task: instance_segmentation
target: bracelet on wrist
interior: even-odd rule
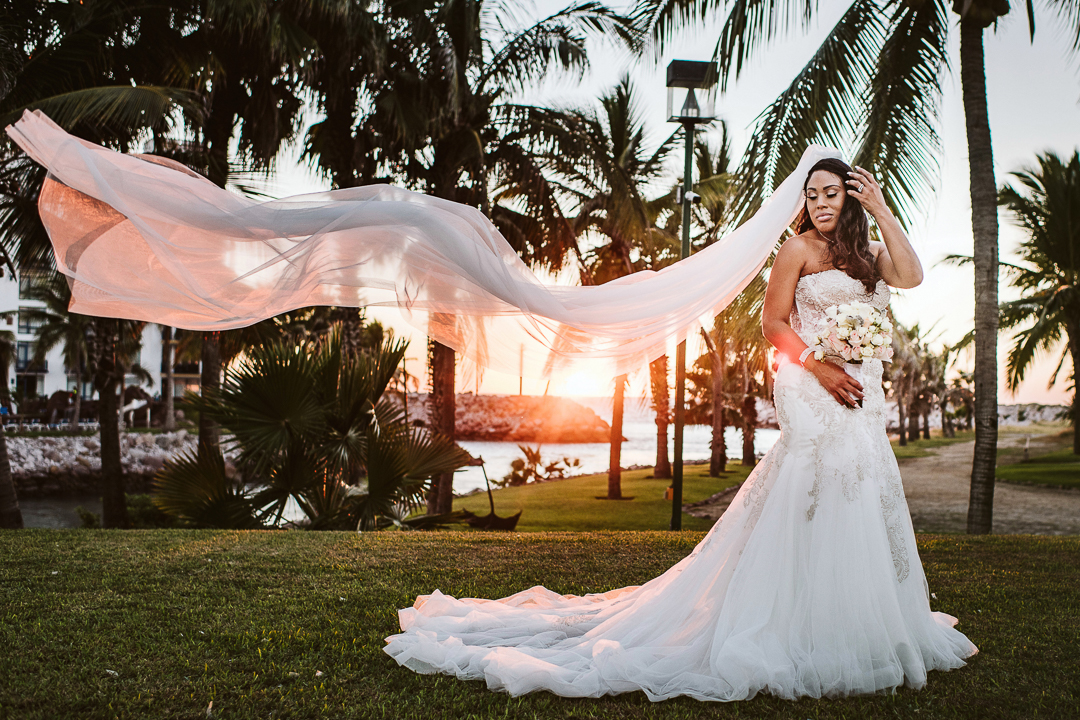
[[[821,350],[820,346],[816,346],[812,347],[808,347],[803,350],[799,357],[799,364],[805,368],[807,358],[814,354],[815,359],[820,359],[816,357],[816,353]]]

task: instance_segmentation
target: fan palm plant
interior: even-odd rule
[[[1080,153],[1074,152],[1072,156],[1064,159],[1053,153],[1038,155],[1037,166],[1013,174],[1021,187],[1005,186],[999,194],[999,203],[1009,209],[1027,236],[1017,251],[1022,265],[1007,265],[1010,283],[1022,292],[1022,298],[1000,305],[1002,328],[1011,329],[1027,326],[1016,333],[1007,361],[1007,385],[1012,392],[1018,388],[1038,351],[1052,351],[1064,341],[1064,349],[1050,380],[1051,386],[1055,383],[1067,358],[1071,360],[1074,395],[1072,419],[1074,434],[1073,452],[1080,455],[1080,424],[1075,397],[1077,364],[1080,360],[1080,207]]]
[[[389,339],[372,352],[351,353],[343,349],[341,333],[337,330],[323,340],[299,344],[277,342],[253,348],[227,371],[221,389],[185,399],[185,405],[209,415],[229,432],[238,454],[238,474],[230,477],[220,454],[194,453],[169,464],[157,477],[155,502],[162,510],[198,524],[221,527],[258,527],[278,525],[289,501],[295,502],[307,517],[310,528],[327,529],[354,526],[364,530],[401,522],[421,504],[431,476],[464,466],[471,457],[443,436],[407,425],[397,402],[383,395],[405,352],[406,342]]]
[[[853,161],[877,175],[885,189],[887,202],[902,219],[909,218],[930,190],[939,157],[938,114],[948,63],[950,4],[945,0],[853,0],[812,57],[777,100],[761,114],[742,169],[742,192],[736,208],[744,218],[778,179],[793,171],[807,143],[818,141],[842,147],[859,138]],[[973,462],[967,530],[972,533],[991,532],[997,436],[998,227],[992,147],[986,97],[984,31],[1015,9],[1023,8],[1034,41],[1035,23],[1033,0],[958,0],[952,4],[960,37],[960,74],[967,132],[975,264],[976,331],[975,342],[976,447]],[[682,0],[639,0],[637,12],[657,39],[671,43],[675,31],[724,6],[731,8],[716,44],[721,89],[738,76],[749,60],[791,27],[810,28],[819,5],[793,0]],[[1062,0],[1046,4],[1071,29],[1073,52],[1080,50],[1080,0]]]

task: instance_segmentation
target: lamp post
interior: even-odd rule
[[[690,238],[691,204],[701,200],[692,190],[694,134],[696,124],[710,122],[714,117],[711,99],[708,95],[699,100],[695,91],[713,87],[717,77],[717,63],[675,60],[667,67],[667,106],[668,122],[680,122],[684,129],[685,143],[683,188],[676,195],[682,211],[682,228],[680,260],[690,255]],[[672,471],[672,514],[670,530],[681,530],[683,470],[683,444],[684,436],[686,343],[685,339],[678,345],[675,364],[676,376],[674,419],[674,453]],[[677,91],[685,90],[685,96],[680,109],[674,112]]]

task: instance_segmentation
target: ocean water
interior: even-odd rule
[[[622,447],[621,464],[623,468],[635,465],[651,465],[655,462],[656,442],[656,427],[652,410],[647,404],[637,399],[627,398],[624,410],[624,442]],[[609,466],[610,448],[609,443],[561,443],[540,445],[542,461],[548,462],[564,457],[577,458],[582,462],[577,472],[583,474],[606,472]],[[493,480],[502,478],[510,472],[512,460],[523,456],[516,442],[459,441],[460,445],[475,457],[479,456],[484,459],[488,477]],[[712,431],[709,426],[694,425],[684,427],[684,461],[709,460]],[[457,495],[484,488],[483,470],[478,466],[460,469],[455,475],[453,490]],[[610,424],[612,413],[612,398],[580,398],[574,397],[574,401],[591,409]],[[755,452],[761,455],[773,446],[780,434],[777,429],[758,429],[755,433]],[[726,427],[725,438],[729,458],[742,458],[742,432],[736,428]],[[669,427],[669,456],[673,451],[673,427]]]
[[[624,438],[621,460],[622,466],[651,465],[655,462],[656,428],[652,411],[645,402],[628,398],[624,411]],[[100,515],[100,498],[88,496],[67,498],[28,498],[20,501],[26,527],[79,527],[81,523],[75,510],[79,504]],[[582,462],[575,474],[603,473],[608,469],[610,446],[606,443],[569,443],[540,445],[542,459],[547,462],[564,457],[577,458]],[[516,442],[477,442],[463,441],[459,444],[473,455],[483,457],[489,478],[498,480],[510,472],[512,460],[523,455]],[[684,461],[707,460],[710,456],[711,427],[686,426],[684,434]],[[485,487],[483,472],[479,466],[460,469],[455,475],[453,491],[461,495]],[[572,398],[577,402],[591,409],[607,422],[611,422],[612,398]],[[761,455],[773,446],[780,434],[778,430],[758,429],[755,434],[755,451]],[[728,426],[725,436],[729,458],[741,459],[742,435],[740,430]],[[283,516],[288,520],[301,520],[304,516],[294,501],[290,501]],[[673,428],[669,428],[669,453],[673,452]]]

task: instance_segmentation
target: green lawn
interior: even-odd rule
[[[947,438],[941,435],[939,430],[932,430],[930,439],[922,439],[911,441],[905,446],[901,446],[898,440],[892,440],[893,451],[898,460],[903,460],[930,456],[934,454],[928,450],[957,443],[974,441],[974,431],[961,430],[956,432],[954,438]]]
[[[1003,481],[1074,488],[1080,488],[1080,456],[1074,455],[1070,448],[1034,457],[1027,461],[997,466],[996,477]]]
[[[919,543],[936,609],[960,617],[960,627],[982,650],[968,667],[949,673],[933,673],[925,690],[838,700],[788,702],[765,696],[744,703],[708,704],[682,698],[653,705],[641,693],[575,701],[541,693],[517,698],[486,691],[482,683],[419,675],[400,668],[381,651],[384,637],[396,631],[396,609],[437,588],[454,595],[500,597],[539,583],[569,593],[599,592],[649,579],[689,553],[701,533],[317,533],[297,532],[36,530],[0,533],[0,717],[50,720],[65,718],[615,718],[938,719],[1069,718],[1080,704],[1080,627],[1075,620],[1080,603],[1080,538],[920,536]]]
[[[517,529],[521,531],[664,530],[670,526],[672,502],[664,499],[664,491],[670,484],[670,480],[652,479],[651,469],[622,472],[622,495],[634,499],[617,501],[598,499],[607,495],[607,473],[564,480],[502,489],[493,491],[496,514],[503,518],[523,510]],[[737,464],[728,464],[728,473],[720,478],[709,478],[707,465],[686,465],[684,472],[683,500],[687,503],[697,502],[744,480],[750,469]],[[468,497],[455,500],[454,509],[466,509],[481,516],[491,512],[487,493],[479,493]],[[711,525],[710,521],[684,514],[682,518],[683,530],[707,530]]]

